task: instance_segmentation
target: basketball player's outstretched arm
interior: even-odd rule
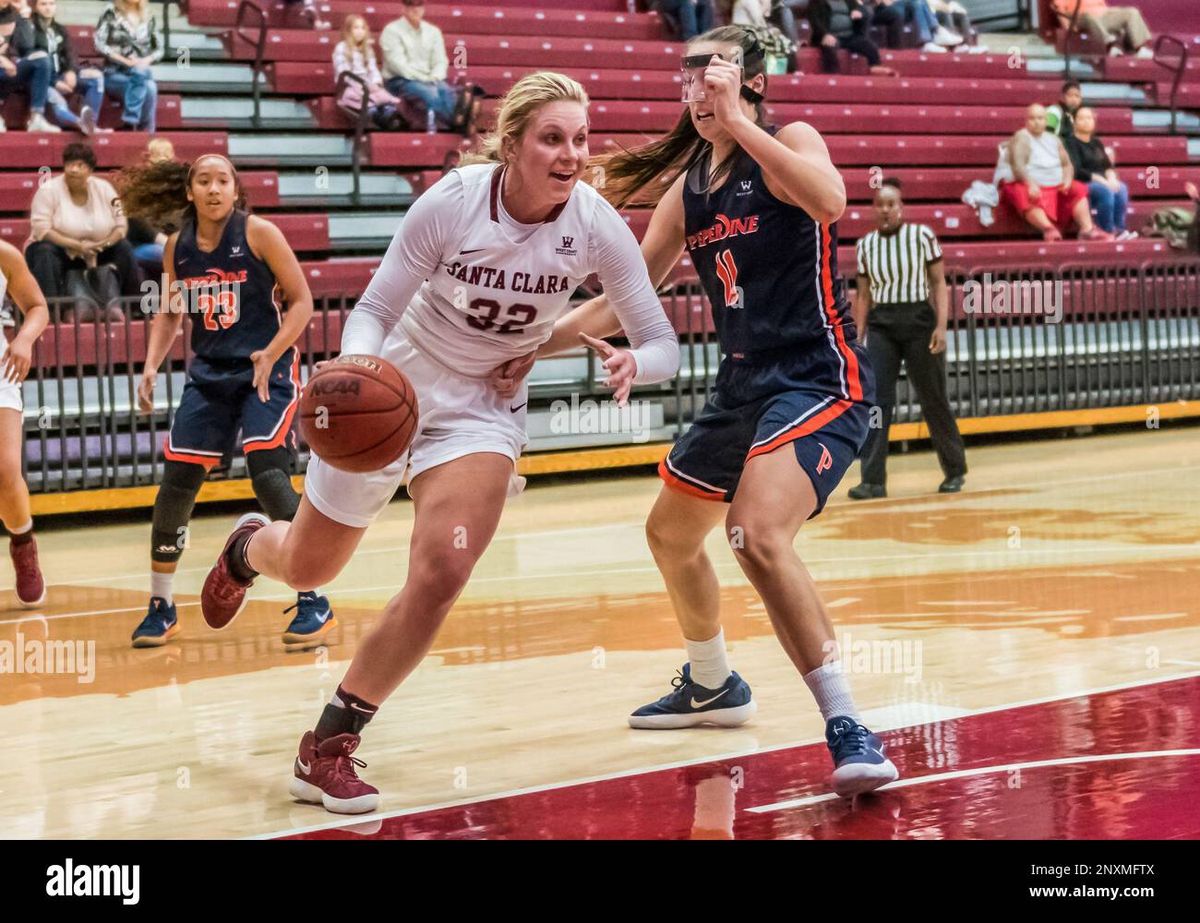
[[[341,354],[379,355],[386,337],[399,321],[426,277],[433,273],[441,260],[442,245],[450,223],[463,207],[461,180],[453,173],[418,198],[408,210],[368,287],[348,316],[342,335]]]
[[[7,280],[7,292],[24,317],[19,331],[9,344],[2,371],[3,380],[18,384],[25,379],[31,364],[33,346],[47,325],[49,316],[45,298],[32,274],[29,270],[20,251],[6,242],[0,241],[0,271]]]
[[[307,326],[313,314],[313,298],[299,263],[281,231],[270,221],[251,215],[247,223],[247,240],[252,251],[269,266],[288,306],[279,330],[265,349],[254,352],[251,356],[255,369],[254,384],[263,403],[269,401],[269,379],[274,365],[287,349],[294,345]]]
[[[150,323],[150,333],[148,338],[146,360],[138,390],[139,412],[146,413],[153,411],[153,395],[159,367],[166,356],[182,324],[185,305],[182,295],[177,289],[173,268],[175,248],[179,232],[175,232],[169,238],[164,248],[162,282],[164,289],[159,295],[156,305],[149,306],[154,313]]]
[[[651,283],[656,288],[663,283],[682,255],[684,247],[684,227],[683,186],[686,176],[682,174],[673,184],[656,207],[641,244],[641,254]],[[559,319],[555,324],[553,335],[536,353],[539,358],[557,354],[579,347],[581,335],[602,338],[621,334],[622,327],[606,291],[604,294],[583,303]]]

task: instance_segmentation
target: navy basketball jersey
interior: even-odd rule
[[[801,208],[781,201],[768,190],[760,165],[744,154],[718,189],[706,194],[712,148],[689,172],[684,187],[686,246],[712,307],[714,323],[723,353],[736,360],[754,361],[757,356],[776,358],[791,348],[822,380],[832,382],[842,397],[861,401],[863,394],[859,356],[852,347],[856,337],[836,262],[836,226],[817,223]]]
[[[191,347],[194,355],[208,359],[248,359],[252,353],[268,346],[281,327],[280,309],[275,298],[276,280],[268,265],[253,254],[246,237],[247,213],[235,209],[227,220],[219,245],[211,252],[202,251],[196,241],[194,220],[186,221],[176,240],[173,267],[176,279],[186,290],[184,296],[192,321]]]

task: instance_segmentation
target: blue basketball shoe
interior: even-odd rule
[[[672,681],[673,691],[655,702],[641,707],[629,716],[630,727],[642,729],[675,729],[707,724],[729,727],[739,726],[747,721],[757,710],[749,685],[734,671],[720,689],[708,689],[692,681],[690,673],[690,664],[685,663],[681,670]]]
[[[296,604],[284,610],[286,614],[296,609],[296,614],[283,635],[283,640],[289,649],[305,649],[309,646],[316,646],[337,624],[327,597],[319,596],[313,591],[298,593]]]
[[[871,791],[897,779],[899,774],[893,763],[886,757],[882,740],[850,716],[836,716],[827,721],[826,732],[827,744],[835,764],[832,780],[834,791],[839,795],[848,797]]]
[[[168,606],[162,597],[152,597],[147,614],[132,635],[132,646],[136,648],[162,646],[180,631],[177,619],[177,611],[174,603]]]

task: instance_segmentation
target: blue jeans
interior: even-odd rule
[[[931,42],[938,24],[935,16],[925,0],[896,0],[888,7],[877,7],[874,18],[880,25],[888,25],[891,30],[893,18],[898,18],[900,22],[907,21],[913,22],[921,45]]]
[[[46,105],[51,82],[52,68],[49,57],[43,56],[35,58],[25,58],[16,62],[17,74],[11,77],[0,70],[0,100],[14,89],[25,88],[29,92],[31,114],[43,114]]]
[[[138,67],[130,70],[111,65],[104,71],[105,90],[110,97],[123,99],[122,121],[131,127],[140,128],[153,134],[156,129],[157,87],[150,69]]]
[[[400,77],[394,77],[386,81],[386,89],[394,95],[418,101],[428,110],[432,110],[445,127],[449,127],[453,117],[458,98],[458,91],[445,81],[425,82],[410,80]]]
[[[76,92],[82,97],[83,105],[89,107],[98,119],[104,96],[104,76],[95,70],[94,75],[85,76],[81,73],[77,74]],[[49,104],[59,125],[74,128],[79,127],[79,118],[69,107],[67,100],[56,88],[51,87],[48,96]]]
[[[1125,183],[1121,182],[1118,191],[1114,193],[1108,186],[1099,181],[1094,180],[1088,183],[1089,204],[1097,226],[1109,233],[1125,231],[1128,203],[1128,189]]]
[[[689,41],[697,35],[707,31],[712,27],[713,11],[711,0],[659,0],[657,7],[660,12],[673,16],[678,20],[682,40]]]

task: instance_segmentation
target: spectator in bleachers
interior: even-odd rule
[[[132,248],[136,261],[148,278],[158,278],[162,273],[162,264],[164,248],[170,233],[179,228],[172,224],[162,227],[156,227],[142,217],[128,217],[128,228],[126,239]],[[175,160],[175,153],[173,145],[167,138],[156,137],[147,142],[146,163],[152,163]]]
[[[368,87],[371,119],[377,127],[395,130],[404,127],[396,105],[401,101],[385,88],[378,66],[373,41],[367,21],[362,15],[351,14],[342,22],[342,39],[334,49],[333,58],[335,81],[345,72],[349,72],[363,79]],[[362,90],[358,84],[352,82],[347,84],[339,100],[340,105],[357,110],[361,104]]]
[[[728,19],[731,25],[740,25],[752,28],[758,33],[760,43],[769,62],[773,58],[786,62],[786,72],[794,72],[797,68],[795,52],[796,44],[767,19],[772,8],[772,0],[733,0],[728,4]],[[773,71],[768,65],[768,74]]]
[[[939,24],[945,28],[948,33],[962,37],[963,42],[959,45],[953,47],[954,52],[967,51],[978,54],[988,52],[987,46],[979,45],[970,45],[969,40],[974,32],[968,11],[958,0],[926,0]]]
[[[332,29],[332,23],[322,19],[315,0],[283,0],[285,7],[285,22],[290,27],[307,27],[319,31]]]
[[[1064,141],[1074,169],[1075,179],[1087,185],[1089,202],[1095,222],[1102,230],[1114,235],[1117,240],[1136,239],[1137,233],[1126,229],[1129,196],[1128,187],[1119,178],[1101,139],[1095,135],[1096,121],[1095,111],[1088,107],[1080,107],[1074,119],[1074,133]]]
[[[424,19],[424,0],[404,0],[404,16],[386,25],[381,34],[380,43],[384,59],[383,68],[386,89],[394,95],[412,100],[434,114],[437,125],[450,130],[463,130],[468,120],[469,103],[464,94],[447,82],[449,63],[441,30]]]
[[[30,239],[25,252],[27,262],[43,293],[50,299],[68,294],[67,277],[69,271],[111,266],[116,274],[120,295],[133,297],[139,294],[140,278],[132,247],[126,240],[127,221],[118,203],[115,188],[106,180],[94,175],[96,160],[92,149],[84,143],[71,143],[63,151],[63,173],[42,184],[34,196],[30,218]],[[109,316],[120,316],[119,309],[108,311]]]
[[[1058,102],[1046,108],[1046,128],[1065,140],[1073,135],[1073,120],[1076,113],[1082,105],[1082,92],[1080,82],[1073,80],[1068,80],[1063,84]]]
[[[156,132],[157,87],[151,68],[163,55],[155,18],[148,8],[148,0],[114,0],[103,11],[94,34],[95,47],[105,58],[105,90],[109,96],[122,101],[123,109],[120,130],[144,130],[151,133]]]
[[[23,16],[16,0],[0,0],[0,105],[11,92],[19,90],[29,94],[30,112],[26,127],[29,132],[61,132],[60,128],[48,122],[44,115],[52,80],[52,65],[46,53],[37,49],[32,23]],[[0,116],[0,132],[7,130],[2,117]]]
[[[945,53],[950,48],[963,44],[964,38],[939,23],[927,0],[873,0],[873,9],[871,15],[871,24],[885,27],[888,35],[888,43],[891,48],[899,48],[901,44],[902,27],[907,22],[911,22],[915,28],[923,51],[930,53]]]
[[[880,413],[878,425],[872,425],[862,450],[862,482],[848,492],[852,500],[886,497],[886,469],[889,433],[896,401],[896,385],[902,365],[916,394],[944,476],[938,492],[951,493],[961,491],[967,469],[964,446],[947,394],[945,360],[949,302],[942,253],[933,230],[929,226],[904,222],[900,180],[884,179],[873,200],[877,227],[857,242],[857,283],[853,314],[856,329],[863,332],[876,382],[876,399]]]
[[[895,76],[896,72],[891,68],[882,65],[878,46],[868,37],[869,9],[859,0],[845,0],[846,16],[835,18],[833,7],[829,0],[810,0],[806,13],[812,33],[811,38],[813,44],[820,49],[823,70],[828,73],[837,73],[840,69],[838,50],[843,48],[866,59],[871,73],[886,76]],[[838,29],[838,25],[842,25],[844,19],[844,28]]]
[[[697,35],[707,31],[712,27],[714,12],[712,0],[656,0],[653,6],[659,13],[668,16],[678,24],[678,38],[688,42]]]
[[[1106,0],[1052,0],[1053,7],[1060,17],[1063,26],[1067,27],[1078,1],[1080,10],[1077,26],[1079,30],[1098,37],[1106,46],[1111,56],[1121,56],[1127,51],[1135,52],[1139,58],[1153,58],[1153,51],[1149,44],[1153,37],[1140,11],[1135,7],[1109,7]]]
[[[57,0],[36,0],[30,20],[33,27],[36,46],[47,53],[52,71],[48,101],[57,122],[62,126],[76,129],[87,136],[98,130],[96,124],[104,94],[104,81],[102,71],[93,67],[78,68],[70,36],[65,27],[56,20]],[[78,115],[71,110],[67,97],[78,92],[82,101]]]
[[[1079,228],[1079,238],[1085,240],[1112,240],[1112,235],[1095,227],[1090,212],[1087,187],[1074,179],[1073,166],[1061,139],[1046,129],[1045,108],[1038,103],[1027,108],[1026,125],[1012,136],[997,172],[1001,197],[1048,241],[1061,240],[1073,217]]]

